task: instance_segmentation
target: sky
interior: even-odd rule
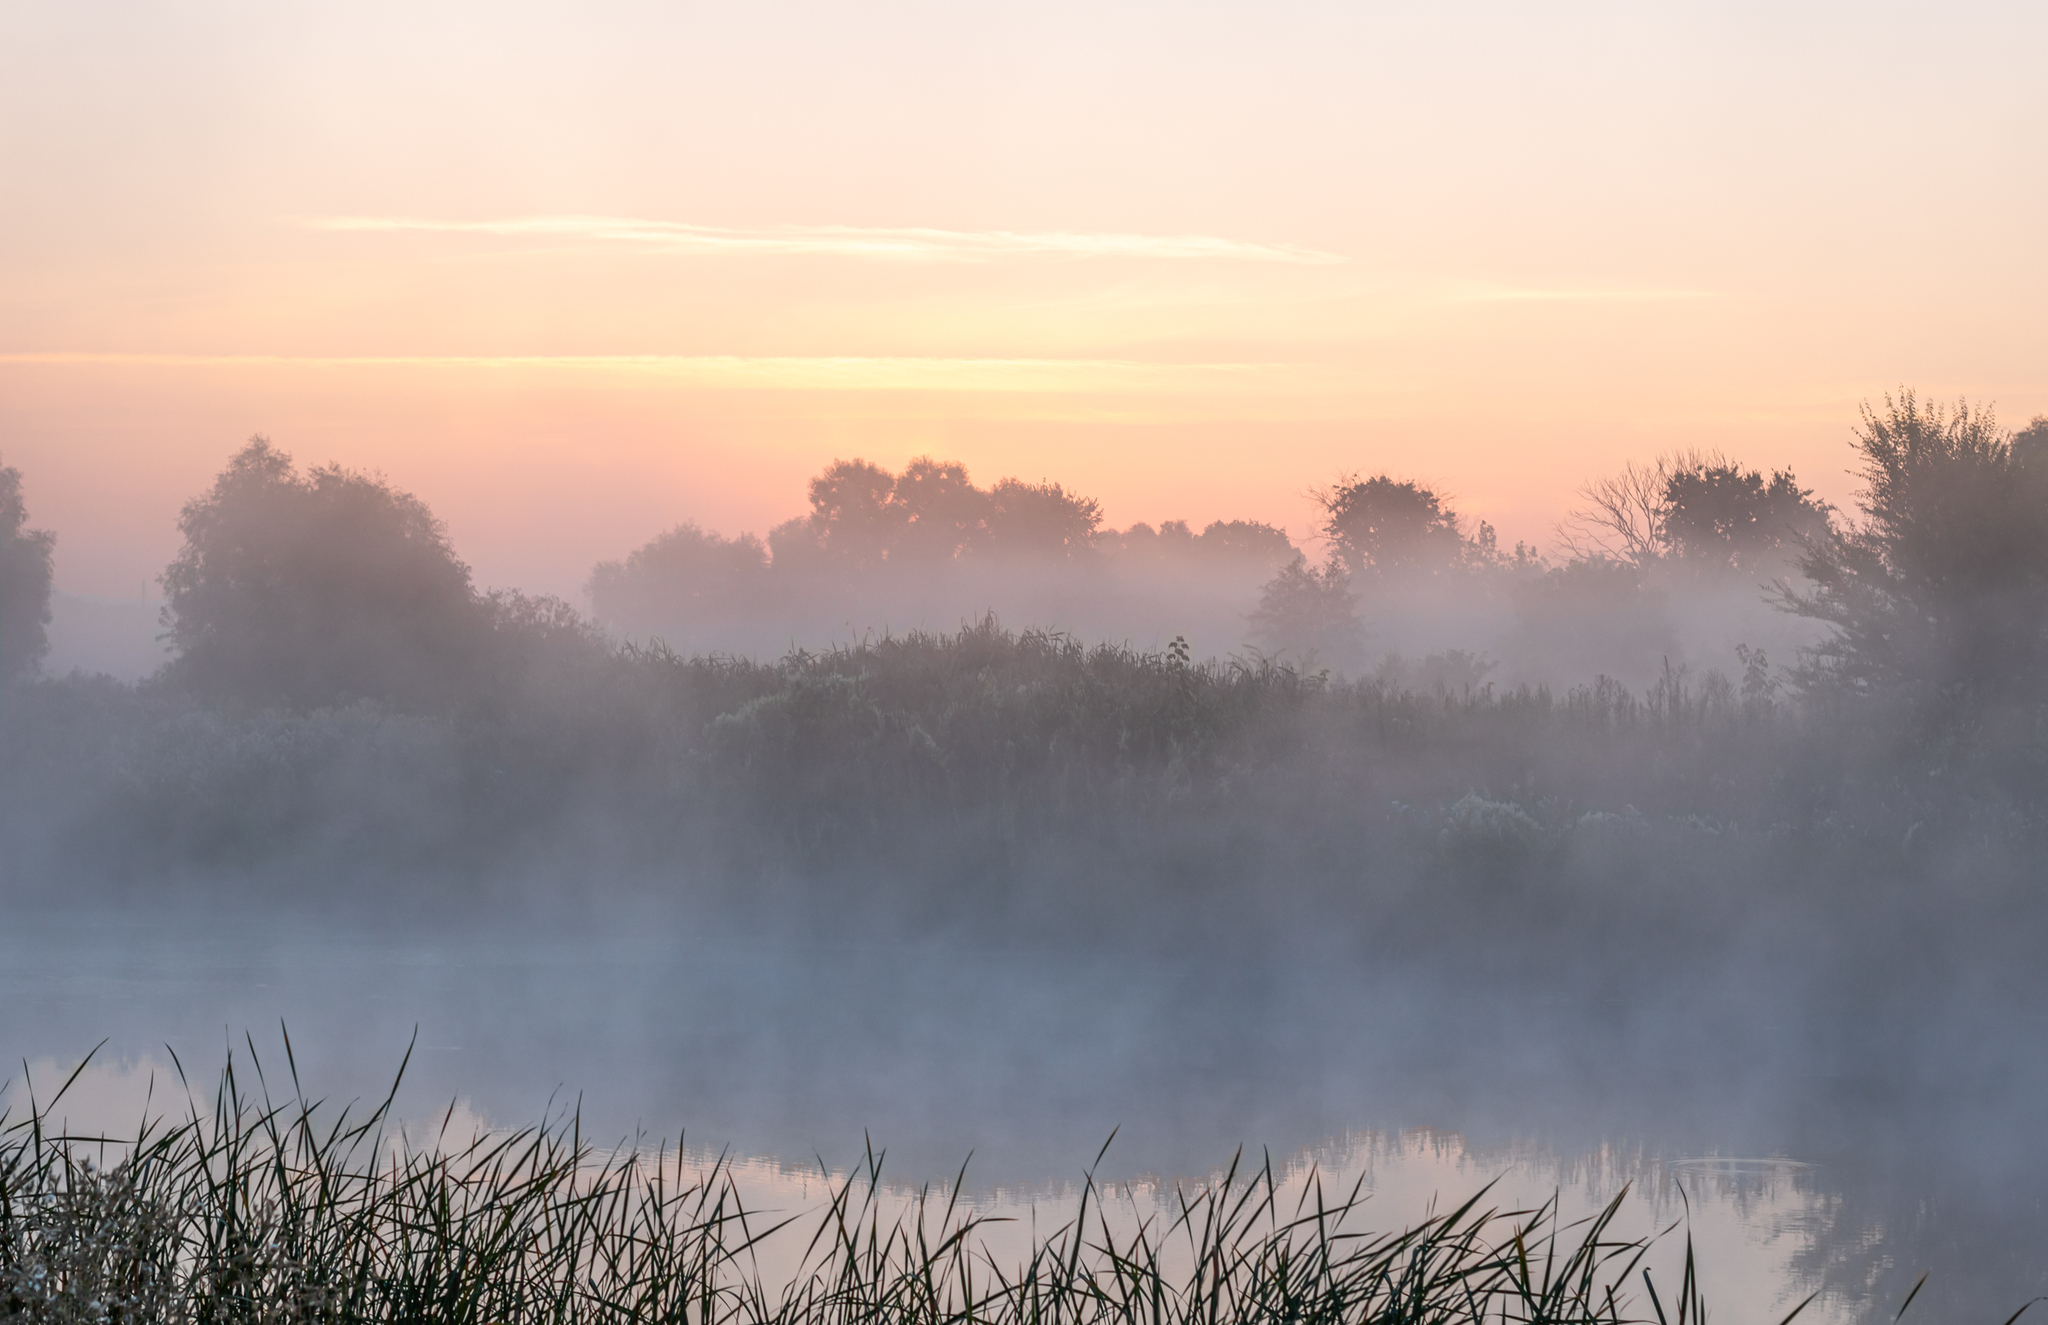
[[[2009,425],[2048,411],[2048,7],[2037,3],[1503,4],[1258,3],[363,3],[336,5],[0,0],[0,461],[23,470],[34,523],[56,531],[60,590],[135,598],[177,550],[176,512],[253,433],[307,462],[378,470],[438,511],[481,583],[577,596],[589,570],[685,518],[725,533],[760,531],[804,509],[804,481],[836,457],[961,459],[977,480],[1049,478],[1101,499],[1109,522],[1256,518],[1311,534],[1310,488],[1349,470],[1427,480],[1467,515],[1546,548],[1579,483],[1674,447],[1713,446],[1846,502],[1857,403],[1901,387],[1992,404]]]

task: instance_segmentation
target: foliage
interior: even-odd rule
[[[1997,430],[1994,417],[1961,401],[1951,411],[1904,391],[1877,410],[1866,406],[1856,438],[1865,486],[1858,499],[1862,522],[1813,541],[1799,565],[1814,587],[1781,592],[1782,606],[1831,625],[1833,636],[1814,652],[1802,674],[1808,685],[1872,692],[1910,693],[1922,701],[1953,702],[2040,696],[2048,679],[2048,472],[2031,430],[2024,445]]]
[[[1771,577],[1795,562],[1806,542],[1825,533],[1830,512],[1786,469],[1774,471],[1769,478],[1713,452],[1685,451],[1664,456],[1649,465],[1630,463],[1618,474],[1588,483],[1578,491],[1580,502],[1559,525],[1560,540],[1575,559],[1622,561],[1644,570],[1663,563],[1703,573]]]
[[[48,651],[47,628],[51,618],[53,534],[28,528],[20,471],[0,465],[0,684],[34,671]]]
[[[1258,606],[1250,618],[1254,640],[1272,650],[1293,657],[1301,666],[1313,668],[1318,661],[1341,666],[1354,662],[1366,635],[1346,569],[1334,559],[1322,568],[1311,567],[1299,553],[1262,590]]]
[[[1457,515],[1437,492],[1414,481],[1396,481],[1383,474],[1362,480],[1353,474],[1314,494],[1325,515],[1324,532],[1332,546],[1334,559],[1353,575],[1439,574],[1462,566],[1468,550]]]
[[[1692,569],[1763,577],[1781,572],[1806,543],[1826,532],[1827,508],[1813,500],[1811,491],[1799,488],[1791,470],[1777,470],[1766,480],[1760,471],[1720,461],[1673,467],[1665,484],[1657,534],[1664,554]]]
[[[768,566],[768,548],[750,533],[727,539],[687,522],[668,531],[618,561],[601,562],[592,572],[587,587],[594,612],[602,619],[616,621],[681,620],[739,608],[760,591]]]
[[[1292,1194],[1271,1166],[1230,1165],[1215,1181],[1165,1193],[1159,1217],[1085,1178],[1075,1219],[1032,1240],[1019,1263],[999,1262],[983,1242],[984,1219],[953,1190],[892,1194],[874,1152],[847,1177],[825,1172],[819,1210],[775,1215],[752,1209],[724,1160],[696,1173],[677,1150],[598,1152],[572,1117],[502,1134],[410,1145],[385,1101],[359,1116],[307,1100],[297,1088],[283,1101],[246,1093],[231,1059],[210,1109],[193,1100],[182,1121],[145,1120],[133,1137],[99,1141],[56,1134],[50,1101],[0,1135],[0,1314],[27,1325],[442,1321],[460,1325],[659,1321],[707,1325],[1048,1325],[1365,1322],[1369,1325],[1623,1325],[1650,1244],[1612,1232],[1622,1196],[1589,1221],[1561,1228],[1556,1205],[1504,1211],[1476,1196],[1397,1233],[1363,1229],[1364,1186],[1327,1192],[1313,1176]],[[1688,1245],[1678,1325],[1702,1316]],[[789,1247],[787,1278],[762,1270]]]
[[[208,493],[187,503],[178,522],[185,544],[163,576],[175,680],[215,699],[306,708],[368,698],[410,708],[444,706],[456,700],[474,673],[489,624],[471,585],[469,569],[453,555],[443,527],[422,502],[378,479],[329,465],[300,477],[289,456],[258,437],[234,456]]]

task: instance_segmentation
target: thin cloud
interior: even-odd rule
[[[644,219],[574,215],[556,215],[477,221],[451,221],[398,217],[327,217],[305,222],[313,228],[332,231],[453,233],[526,238],[551,238],[636,246],[647,251],[710,254],[820,255],[875,259],[987,262],[1026,257],[1124,257],[1170,260],[1216,260],[1318,265],[1346,264],[1347,258],[1297,245],[1252,243],[1202,235],[1091,234],[1063,232],[965,231],[918,227],[787,226],[753,229],[716,227]]]
[[[1518,287],[1487,285],[1461,285],[1451,289],[1443,296],[1447,302],[1463,303],[1516,302],[1643,302],[1723,298],[1719,291],[1676,288],[1582,287]]]
[[[991,391],[1089,392],[1094,391],[1226,391],[1267,386],[1310,370],[1299,364],[1247,362],[1186,363],[1107,359],[956,358],[895,356],[680,356],[676,355],[346,356],[214,355],[161,353],[27,352],[0,354],[0,364],[87,365],[144,367],[399,368],[607,372],[660,376],[684,386],[718,389]]]

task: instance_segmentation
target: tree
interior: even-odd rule
[[[642,626],[681,623],[748,602],[768,568],[768,548],[751,533],[727,539],[685,521],[630,553],[624,560],[598,563],[586,585],[594,612],[603,620]]]
[[[1659,515],[1658,543],[1665,556],[1702,571],[1760,575],[1775,574],[1797,558],[1803,547],[1827,527],[1829,511],[1824,504],[1814,501],[1810,490],[1800,488],[1790,469],[1777,470],[1766,480],[1761,472],[1721,460],[1714,463],[1674,468],[1666,478]]]
[[[1667,562],[1700,571],[1763,576],[1775,574],[1797,559],[1805,542],[1825,529],[1830,509],[1800,487],[1790,469],[1775,471],[1767,480],[1759,469],[1746,469],[1716,452],[1684,451],[1666,455],[1649,465],[1629,464],[1617,475],[1589,483],[1579,490],[1580,503],[1559,526],[1559,539],[1575,557],[1626,561],[1641,569]]]
[[[890,504],[896,480],[881,466],[857,458],[837,461],[808,484],[812,508],[809,523],[819,548],[832,560],[851,569],[868,569],[883,563],[905,518],[901,507]]]
[[[1862,458],[1861,523],[1813,539],[1799,565],[1814,586],[1810,591],[1779,590],[1779,606],[1832,626],[1832,637],[1810,652],[1801,677],[1807,684],[1965,700],[2040,695],[2048,671],[2048,465],[2036,426],[2017,436],[2001,435],[1989,410],[1973,410],[1965,400],[1948,410],[1905,391],[1876,410],[1866,403],[1854,443]]]
[[[949,562],[985,538],[990,507],[990,496],[973,485],[964,466],[956,462],[939,462],[927,457],[914,458],[895,481],[890,503],[897,516],[890,559],[931,564]]]
[[[1325,513],[1324,533],[1332,544],[1334,557],[1351,575],[1436,574],[1462,565],[1467,546],[1459,528],[1459,518],[1438,493],[1414,481],[1395,481],[1384,474],[1360,481],[1355,475],[1342,478],[1334,487],[1313,494]]]
[[[1031,484],[1015,478],[1006,478],[995,484],[988,494],[987,536],[984,545],[992,553],[1008,556],[1071,557],[1090,549],[1101,521],[1100,505],[1095,500],[1066,492],[1060,484],[1049,482]]]
[[[0,683],[34,672],[48,650],[47,627],[51,619],[53,533],[26,528],[27,514],[19,470],[0,465]]]
[[[233,457],[207,493],[185,504],[179,522],[185,545],[161,578],[169,599],[163,615],[175,653],[170,676],[214,698],[305,709],[369,698],[409,709],[449,704],[461,693],[488,642],[490,611],[472,589],[469,569],[452,552],[441,524],[418,498],[394,490],[383,480],[328,465],[300,477],[288,455],[258,436]]]
[[[1196,540],[1196,548],[1203,555],[1212,558],[1262,563],[1282,568],[1299,555],[1284,530],[1261,522],[1240,520],[1225,521],[1217,520],[1206,526]]]
[[[1259,605],[1249,618],[1254,641],[1279,653],[1291,653],[1306,666],[1322,660],[1342,666],[1354,661],[1365,639],[1348,573],[1335,559],[1321,568],[1311,567],[1299,552],[1261,590]]]

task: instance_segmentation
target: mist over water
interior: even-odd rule
[[[1552,559],[1501,550],[1420,485],[1354,477],[1329,489],[1318,559],[1254,526],[1111,532],[1058,485],[950,486],[951,525],[896,499],[903,476],[836,466],[768,545],[689,532],[593,575],[594,622],[565,604],[476,590],[425,506],[385,483],[250,446],[185,514],[186,549],[168,575],[170,663],[142,684],[20,667],[6,691],[0,1042],[39,1095],[106,1039],[64,1106],[75,1127],[119,1131],[180,1072],[202,1092],[232,1051],[278,1075],[284,1035],[310,1095],[377,1098],[412,1044],[399,1116],[506,1128],[571,1108],[591,1136],[681,1138],[694,1155],[738,1154],[777,1200],[804,1200],[809,1164],[845,1172],[873,1142],[904,1189],[948,1181],[971,1153],[967,1192],[991,1209],[1056,1210],[1114,1132],[1096,1174],[1148,1190],[1213,1174],[1238,1150],[1368,1183],[1390,1228],[1503,1175],[1516,1202],[1557,1189],[1581,1212],[1634,1184],[1646,1229],[1690,1215],[1727,1312],[1780,1313],[1817,1287],[1836,1316],[1873,1319],[1933,1271],[1915,1311],[1955,1320],[2006,1314],[2044,1286],[2048,994],[2035,948],[2048,908],[2041,895],[2040,509],[1974,523],[2009,576],[1928,576],[1887,524],[1887,439],[1923,448],[1900,472],[2039,499],[2033,443],[1915,406],[1865,421],[1872,500],[1822,533],[1685,516],[1680,499],[1805,496],[1726,462],[1659,469],[1653,545]]]

